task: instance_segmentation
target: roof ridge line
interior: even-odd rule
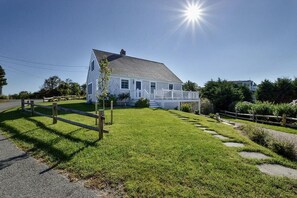
[[[145,59],[131,56],[125,55],[121,57],[126,57],[140,60],[147,61],[155,63],[157,63],[165,65],[164,63],[156,61]],[[115,54],[121,56],[120,54],[106,51],[96,49],[92,49],[95,50],[106,53]]]

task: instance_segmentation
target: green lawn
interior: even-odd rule
[[[227,120],[236,122],[240,123],[249,124],[265,128],[274,130],[284,132],[293,134],[297,134],[297,129],[287,127],[272,125],[267,124],[257,123],[251,121],[238,119],[232,118],[225,116],[222,117],[222,118]]]
[[[28,151],[36,157],[42,159],[55,168],[65,170],[73,177],[87,180],[86,186],[102,189],[111,189],[112,194],[116,195],[134,197],[252,197],[296,197],[297,187],[297,181],[285,178],[273,177],[263,174],[254,165],[265,162],[277,163],[296,168],[297,164],[277,155],[269,150],[254,143],[231,127],[201,116],[175,111],[147,109],[115,109],[114,114],[115,124],[106,127],[110,134],[104,134],[103,141],[97,141],[98,133],[60,122],[54,125],[51,119],[39,116],[31,116],[21,113],[17,108],[0,114],[0,127],[4,134],[12,140],[19,146]],[[230,148],[223,145],[221,141],[195,127],[194,122],[199,123],[224,135],[246,144],[245,148]],[[238,154],[238,150],[260,151],[273,157],[272,159],[260,160],[250,160],[241,158]],[[81,101],[60,102],[61,105],[91,112],[95,107],[85,104]],[[62,114],[63,117],[94,125],[94,119],[72,114]],[[180,120],[176,114],[190,117],[191,122]],[[109,111],[106,111],[108,121]]]

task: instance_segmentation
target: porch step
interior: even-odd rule
[[[148,107],[153,108],[161,108],[157,102],[153,100],[150,100],[150,106]]]

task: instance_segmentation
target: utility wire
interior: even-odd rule
[[[40,62],[29,60],[17,58],[10,57],[2,55],[0,55],[0,57],[13,60],[18,61],[30,63],[34,64],[45,65],[49,66],[62,67],[88,67],[86,66],[70,65],[65,65],[53,64]]]
[[[7,69],[15,73],[19,73],[26,74],[30,75],[30,77],[34,76],[40,79],[44,79],[43,80],[45,79],[41,77],[32,73],[25,71],[21,70],[11,67],[6,67],[5,70]]]
[[[64,70],[51,68],[47,68],[38,66],[26,65],[18,63],[16,63],[9,61],[0,59],[0,62],[6,62],[11,64],[18,65],[22,66],[27,67],[38,69],[41,69],[53,71],[57,71],[72,72],[86,72],[84,71],[78,71]]]

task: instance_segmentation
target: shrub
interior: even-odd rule
[[[214,109],[213,105],[210,101],[210,100],[206,98],[203,98],[199,101],[201,102],[201,107],[200,105],[201,109],[201,112],[202,114],[207,115],[211,113],[214,113]]]
[[[144,98],[140,98],[135,104],[135,107],[141,107],[141,108],[145,107],[149,107],[150,103],[149,99]]]
[[[130,93],[123,93],[119,94],[117,98],[122,101],[125,100],[131,99],[130,98]]]
[[[271,138],[269,134],[261,128],[250,125],[245,125],[241,127],[243,128],[242,129],[245,135],[246,135],[253,141],[261,145],[266,147],[268,146],[270,141],[271,141]]]
[[[255,105],[249,102],[239,102],[237,103],[236,103],[235,107],[235,111],[239,113],[249,113],[249,111],[251,111],[253,105]]]
[[[209,117],[214,119],[215,118],[215,114],[211,113],[210,112]]]
[[[252,114],[267,115],[272,115],[273,113],[274,107],[273,103],[267,102],[256,102],[256,103],[252,105],[251,110],[248,112]]]
[[[277,104],[279,105],[275,105],[274,109],[273,114],[277,116],[283,116],[281,115],[286,114],[286,116],[291,117],[296,117],[297,111],[297,110],[296,106],[295,106],[291,104]]]
[[[115,95],[108,93],[107,96],[104,101],[105,101],[105,107],[110,107],[111,103],[112,100],[113,102],[113,104],[116,105],[117,103],[117,99],[116,95]],[[102,99],[99,99],[98,102],[99,106],[103,106],[103,102]]]
[[[186,112],[192,112],[192,106],[191,105],[187,103],[183,103],[181,106],[181,111]]]
[[[2,95],[0,95],[0,99],[8,99],[8,96]]]
[[[272,150],[276,153],[285,157],[289,159],[294,160],[296,159],[296,155],[294,147],[294,144],[292,142],[284,141],[274,140],[270,143],[269,147]]]
[[[244,133],[246,135],[253,141],[263,146],[267,147],[276,153],[285,157],[292,160],[296,160],[297,156],[295,150],[295,145],[291,142],[283,140],[284,141],[277,140],[273,138],[265,131],[261,128],[249,125],[243,125],[245,126],[241,126],[241,129]]]

